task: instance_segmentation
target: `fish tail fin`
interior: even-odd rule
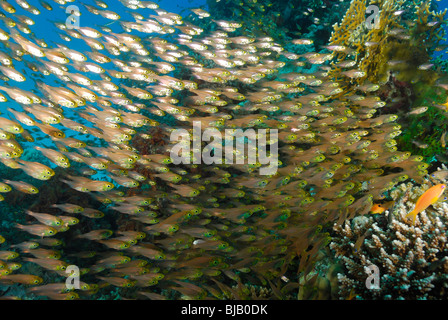
[[[412,220],[412,224],[415,225],[416,215],[417,217],[418,212],[416,210],[412,210],[412,211],[408,213],[405,217],[406,218],[411,218]]]
[[[60,181],[70,186],[71,186],[72,183],[73,182],[65,179],[60,179]]]
[[[29,215],[34,216],[34,212],[30,210],[26,210],[25,213]]]

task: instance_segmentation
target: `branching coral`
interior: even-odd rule
[[[334,225],[335,234],[330,246],[345,268],[345,272],[339,273],[340,297],[345,298],[355,294],[357,299],[443,299],[447,297],[448,279],[448,261],[446,257],[448,250],[447,236],[448,226],[448,205],[444,202],[438,203],[419,214],[415,226],[403,217],[412,210],[416,199],[430,186],[426,184],[416,186],[410,183],[400,185],[390,194],[396,203],[387,215],[367,216],[359,216],[343,225]],[[372,275],[370,267],[375,265],[379,271],[379,288],[367,288],[368,277]]]

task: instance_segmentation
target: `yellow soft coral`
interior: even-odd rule
[[[416,18],[411,24],[403,24],[401,16],[405,7],[405,1],[379,0],[371,0],[368,6],[367,0],[352,0],[350,7],[340,24],[336,24],[330,40],[331,45],[345,46],[350,49],[344,52],[336,52],[337,63],[352,58],[356,63],[355,69],[364,72],[364,76],[349,80],[347,84],[361,84],[366,79],[374,83],[383,83],[388,80],[390,71],[399,71],[401,80],[418,79],[423,78],[429,81],[434,78],[433,74],[427,70],[419,70],[419,66],[429,61],[430,56],[425,48],[421,46],[421,37],[425,36],[427,45],[436,45],[438,41],[442,40],[442,23],[446,10],[438,13],[429,10],[432,1],[426,1],[420,4],[415,3],[416,10],[415,14]],[[336,76],[343,68],[335,68],[332,72]],[[370,11],[370,6],[374,6],[379,10]]]

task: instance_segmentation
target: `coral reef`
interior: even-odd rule
[[[343,20],[336,25],[330,39],[330,45],[342,47],[335,55],[335,68],[329,73],[340,74],[348,67],[361,71],[359,77],[342,77],[342,88],[353,88],[367,81],[380,84],[379,95],[387,106],[378,112],[394,113],[399,116],[398,122],[402,127],[403,134],[396,139],[399,149],[408,150],[415,154],[424,156],[426,162],[433,162],[435,154],[442,159],[445,153],[439,141],[446,130],[445,124],[439,118],[445,113],[443,109],[436,106],[446,103],[446,91],[435,86],[445,83],[445,76],[432,58],[436,52],[444,49],[443,41],[446,32],[444,27],[446,9],[439,11],[433,1],[365,1],[353,0]],[[429,109],[427,113],[415,111],[424,106]],[[347,65],[347,59],[353,63]],[[433,169],[441,162],[437,162]],[[355,30],[347,33],[346,30]]]
[[[357,299],[384,299],[388,300],[405,299],[445,299],[447,295],[448,277],[447,279],[448,262],[446,258],[448,248],[446,234],[448,227],[448,206],[446,202],[437,203],[418,214],[415,226],[405,217],[413,208],[415,201],[432,184],[428,180],[428,184],[416,185],[409,182],[400,185],[389,194],[395,202],[387,215],[370,215],[359,216],[347,222],[343,225],[334,225],[335,234],[330,247],[344,268],[343,272],[339,273],[339,294],[341,298],[353,297]],[[373,265],[379,269],[379,288],[366,288],[367,278],[373,273],[367,268]],[[435,172],[435,176],[440,176],[444,170]]]
[[[6,39],[0,45],[12,66],[1,66],[4,100],[9,100],[8,117],[0,117],[0,165],[8,168],[0,188],[8,205],[14,207],[20,217],[5,216],[5,226],[14,226],[15,234],[1,231],[0,284],[10,287],[3,293],[10,296],[24,285],[29,285],[23,298],[82,299],[323,299],[336,298],[338,290],[337,275],[342,264],[328,257],[328,244],[332,241],[331,227],[354,217],[357,230],[335,228],[335,232],[359,232],[371,222],[364,215],[404,180],[423,183],[429,165],[419,156],[398,148],[396,139],[402,132],[394,107],[384,100],[395,98],[379,90],[392,61],[399,58],[414,71],[416,60],[392,54],[387,48],[415,46],[429,49],[417,63],[429,60],[430,50],[439,41],[443,15],[429,11],[429,2],[422,3],[406,17],[395,13],[403,8],[405,1],[371,2],[381,7],[381,30],[364,30],[366,1],[354,0],[323,52],[316,52],[312,39],[296,38],[284,46],[265,30],[261,35],[256,29],[264,22],[222,20],[198,7],[188,18],[160,9],[156,3],[122,0],[122,5],[134,12],[128,20],[107,9],[107,4],[85,5],[88,14],[119,22],[72,29],[56,22],[60,37],[66,42],[57,49],[47,47],[29,31],[14,8],[6,7],[3,22],[19,29],[0,34]],[[415,100],[399,75],[410,75],[403,69],[389,81],[390,89]],[[70,292],[65,286],[69,266],[78,266],[82,286]],[[438,76],[434,70],[417,68],[415,78],[431,88]],[[330,248],[344,252],[353,246],[354,237],[337,246],[337,237]],[[265,5],[250,0],[243,10],[264,13]],[[311,1],[308,12],[332,2]],[[31,91],[20,85],[27,77],[36,87]],[[20,6],[20,12],[35,14],[33,7]],[[90,51],[76,52],[79,43],[90,46]],[[340,289],[344,297],[350,280],[349,275]],[[26,77],[17,70],[18,60],[24,64]],[[254,135],[238,136],[238,128]],[[187,142],[172,138],[180,132]],[[415,29],[403,30],[405,22]],[[413,25],[413,14],[420,18]],[[428,17],[437,19],[433,26]],[[272,32],[277,26],[266,25]],[[203,139],[196,143],[198,133]]]

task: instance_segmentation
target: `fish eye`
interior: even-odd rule
[[[268,180],[264,180],[260,182],[259,183],[258,185],[262,187],[267,185],[268,184]]]
[[[211,265],[214,266],[218,265],[219,263],[219,261],[217,260],[213,260],[215,261],[212,261]]]
[[[222,243],[217,247],[220,249],[224,249],[228,247],[228,244],[226,243]]]

